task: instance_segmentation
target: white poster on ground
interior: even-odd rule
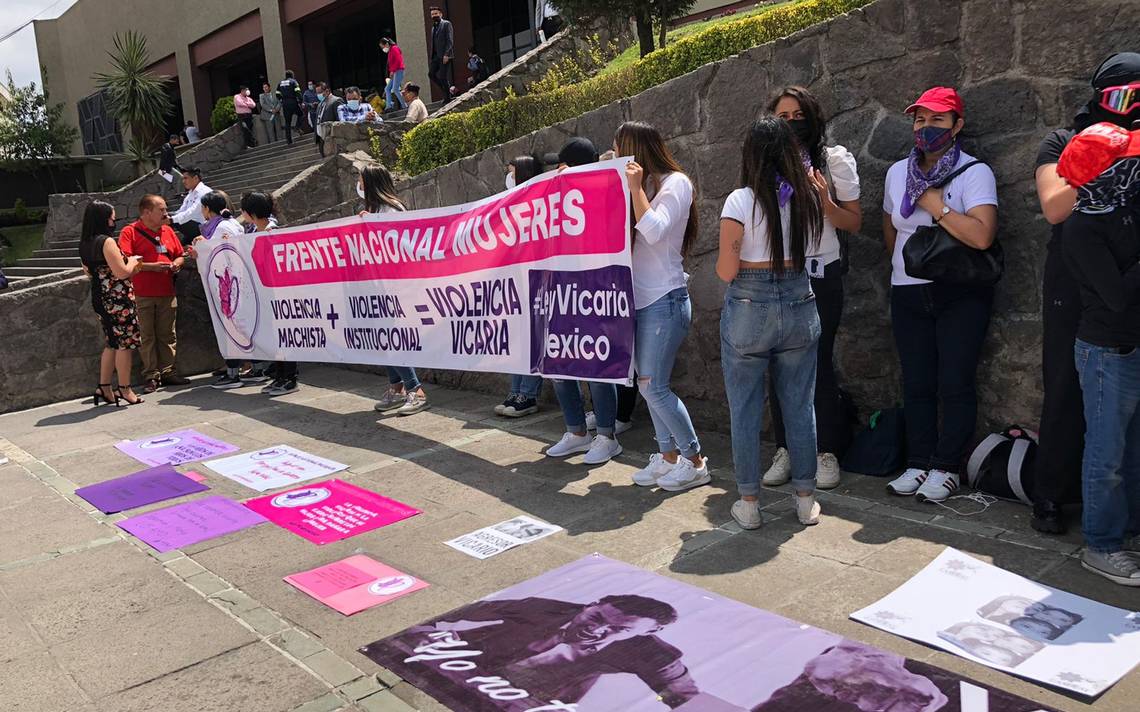
[[[520,545],[529,543],[561,531],[561,527],[534,519],[528,516],[523,515],[458,537],[445,543],[449,546],[478,559],[485,559]]]
[[[335,473],[347,469],[347,465],[320,457],[285,445],[279,445],[266,449],[205,462],[206,466],[227,478],[260,492],[296,484]]]
[[[1103,604],[1034,582],[949,548],[924,569],[886,597],[850,617],[877,628],[940,648],[979,663],[1029,679],[1091,697],[1101,694],[1140,662],[1140,613]]]

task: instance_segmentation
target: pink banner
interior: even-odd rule
[[[245,506],[281,527],[320,545],[341,540],[368,531],[389,525],[420,513],[417,509],[339,480],[324,482],[246,501]]]

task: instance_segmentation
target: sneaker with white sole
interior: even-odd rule
[[[657,485],[664,491],[677,492],[708,484],[711,480],[708,469],[708,458],[702,458],[702,463],[699,468],[694,465],[688,457],[680,457],[677,462],[668,473],[657,479]]]
[[[298,387],[296,379],[283,379],[272,382],[270,389],[265,393],[270,396],[277,396],[284,395],[296,391]]]
[[[274,379],[264,370],[266,369],[252,369],[244,374],[240,374],[239,377],[243,385],[252,385],[268,383]]]
[[[538,412],[539,408],[536,399],[517,395],[512,402],[503,409],[501,415],[505,417],[514,418],[524,417]]]
[[[234,389],[242,387],[243,383],[237,375],[232,376],[226,375],[222,375],[209,385],[212,389],[225,390]]]
[[[927,471],[915,468],[909,468],[901,475],[887,484],[886,488],[889,493],[902,496],[906,496],[913,495],[927,479],[929,475]]]
[[[518,396],[512,393],[500,404],[494,406],[494,413],[501,416],[504,414],[504,410],[509,406],[513,404]]]
[[[390,386],[374,406],[374,410],[381,412],[387,412],[399,408],[405,404],[407,400],[407,396],[403,388],[397,389]]]
[[[960,481],[957,474],[935,469],[930,471],[929,475],[916,492],[915,497],[920,502],[926,501],[939,502],[946,500],[957,491]]]
[[[790,459],[789,454],[786,448],[781,447],[777,449],[770,467],[765,473],[762,479],[762,485],[767,486],[774,487],[783,485],[789,481],[791,476]]]
[[[427,409],[429,406],[426,394],[419,391],[408,393],[404,404],[396,410],[396,416],[409,416]]]
[[[593,465],[602,464],[619,455],[624,451],[619,442],[614,438],[601,435],[596,435],[583,460],[585,464]]]
[[[640,486],[650,487],[656,485],[658,479],[671,471],[675,464],[666,461],[660,453],[651,455],[648,465],[644,468],[634,473],[632,477],[634,483]]]
[[[266,384],[260,389],[260,393],[264,394],[268,394],[284,382],[279,379],[274,379],[274,380]]]
[[[1084,568],[1113,582],[1121,585],[1133,587],[1140,587],[1140,563],[1135,556],[1126,551],[1121,551],[1110,553],[1105,553],[1086,550],[1082,556],[1081,564]]]
[[[817,489],[832,489],[836,487],[840,484],[840,467],[837,459],[835,455],[830,453],[818,453],[817,458],[816,485]]]
[[[819,517],[821,513],[821,508],[814,495],[805,496],[801,496],[794,494],[796,512],[799,522],[806,526],[811,526],[819,523]]]
[[[578,435],[567,432],[562,437],[559,442],[549,448],[545,454],[552,457],[563,457],[587,451],[591,448],[592,438],[588,435]]]
[[[742,529],[751,530],[757,529],[761,527],[763,523],[758,501],[747,501],[740,499],[733,504],[731,508],[731,514],[734,520]]]

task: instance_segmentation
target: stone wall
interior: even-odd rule
[[[504,163],[514,156],[557,149],[568,136],[584,135],[607,147],[617,126],[626,119],[649,120],[662,130],[680,161],[698,185],[701,234],[687,265],[694,308],[693,328],[678,358],[674,385],[704,428],[728,427],[719,351],[719,315],[725,289],[715,274],[718,215],[727,194],[737,186],[743,132],[779,85],[806,83],[820,97],[829,116],[832,141],[848,147],[859,159],[865,234],[853,238],[845,311],[836,352],[843,385],[853,394],[864,419],[869,411],[900,401],[900,381],[888,310],[890,259],[882,244],[881,205],[884,174],[892,162],[904,157],[912,144],[910,125],[902,110],[923,90],[936,84],[960,87],[967,106],[967,146],[992,165],[999,185],[1000,236],[1006,251],[1006,274],[998,288],[994,316],[979,372],[980,428],[992,428],[1009,422],[1036,423],[1040,404],[1040,284],[1048,227],[1039,213],[1033,182],[1035,151],[1046,131],[1069,123],[1076,107],[1087,99],[1090,72],[1109,51],[1134,50],[1140,3],[1127,0],[1090,0],[1082,6],[1081,23],[1057,21],[1071,15],[1072,4],[1061,0],[968,0],[946,3],[881,0],[859,11],[700,69],[645,92],[411,179],[401,187],[416,209],[458,203],[500,191]],[[501,389],[501,380],[488,375],[441,373],[438,381],[478,388]]]
[[[54,194],[49,197],[49,211],[43,241],[45,247],[56,241],[78,238],[84,210],[91,200],[105,200],[114,206],[120,221],[137,218],[137,205],[142,196],[151,193],[170,199],[185,192],[180,183],[167,183],[155,170],[114,191],[98,193],[74,193]],[[199,168],[207,175],[238,156],[245,149],[239,124],[226,129],[178,153],[178,163],[183,166]]]
[[[342,204],[351,203],[360,204],[356,189],[360,167],[376,162],[365,150],[352,153],[341,153],[303,171],[286,184],[274,192],[275,214],[282,226],[314,221],[305,219],[310,216],[328,215]]]
[[[386,121],[378,124],[358,124],[342,122],[326,124],[330,132],[325,141],[326,153],[354,153],[360,151],[371,153],[373,135],[377,136],[379,143],[379,161],[391,169],[396,165],[398,150],[404,135],[418,124],[412,122],[394,121]]]

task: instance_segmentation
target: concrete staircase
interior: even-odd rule
[[[19,260],[11,267],[4,268],[4,274],[13,283],[25,279],[43,276],[67,270],[79,269],[81,265],[78,255],[79,239],[70,239],[52,243],[48,248],[36,250],[31,257]]]

